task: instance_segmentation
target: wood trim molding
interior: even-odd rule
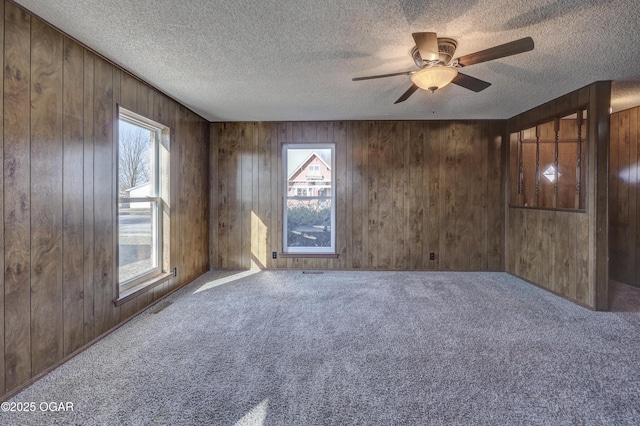
[[[115,306],[119,306],[143,293],[148,291],[161,284],[167,281],[173,277],[173,273],[166,272],[147,280],[140,283],[134,286],[127,290],[120,293],[119,297],[115,298],[113,302]]]

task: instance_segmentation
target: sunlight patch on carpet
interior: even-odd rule
[[[234,426],[262,426],[266,419],[268,408],[269,399],[267,398],[260,403],[254,407],[235,423]]]
[[[194,291],[193,295],[194,294],[213,288],[253,275],[262,271],[258,269],[253,269],[251,270],[243,271],[233,275],[226,277],[214,280],[206,283]]]

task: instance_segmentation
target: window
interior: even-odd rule
[[[287,195],[284,200],[283,217],[283,249],[284,253],[303,254],[335,254],[335,199],[332,187],[335,181],[334,154],[334,144],[286,144],[283,148],[283,159],[285,178],[285,187],[283,193]],[[328,171],[324,174],[320,173],[321,169]]]
[[[310,164],[308,168],[308,177],[318,179],[316,178],[321,178],[320,169],[320,165],[318,164]]]
[[[169,133],[168,128],[124,109],[118,108],[118,253],[118,294],[132,289],[168,270],[168,230],[169,224],[168,213],[169,167]]]
[[[585,210],[586,157],[587,143],[587,123],[586,110],[580,109],[574,113],[564,116],[559,116],[530,128],[510,134],[510,206],[531,208]]]

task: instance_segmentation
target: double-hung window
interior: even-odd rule
[[[118,289],[120,294],[136,288],[160,275],[168,269],[168,211],[169,169],[168,128],[160,124],[119,107],[118,112],[118,250]]]
[[[335,193],[334,189],[335,181],[335,146],[331,144],[284,144],[283,149],[283,161],[285,178],[283,216],[283,252],[293,254],[335,254]]]

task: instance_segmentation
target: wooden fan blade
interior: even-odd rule
[[[438,45],[437,34],[433,32],[420,32],[418,33],[413,33],[412,35],[422,59],[426,61],[434,61],[439,60],[439,52]]]
[[[534,42],[531,37],[527,37],[497,46],[461,57],[457,59],[459,65],[466,66],[493,60],[518,54],[535,49],[534,48]]]
[[[397,104],[406,100],[418,89],[418,86],[414,84],[399,98],[399,99],[394,102],[394,104]]]
[[[360,77],[353,78],[352,81],[359,81],[373,79],[389,77],[403,75],[409,75],[414,73],[416,71],[404,71],[406,72],[401,72],[388,74]]]
[[[475,92],[479,92],[489,87],[492,84],[485,81],[458,72],[458,75],[453,79],[451,83],[455,84]]]

